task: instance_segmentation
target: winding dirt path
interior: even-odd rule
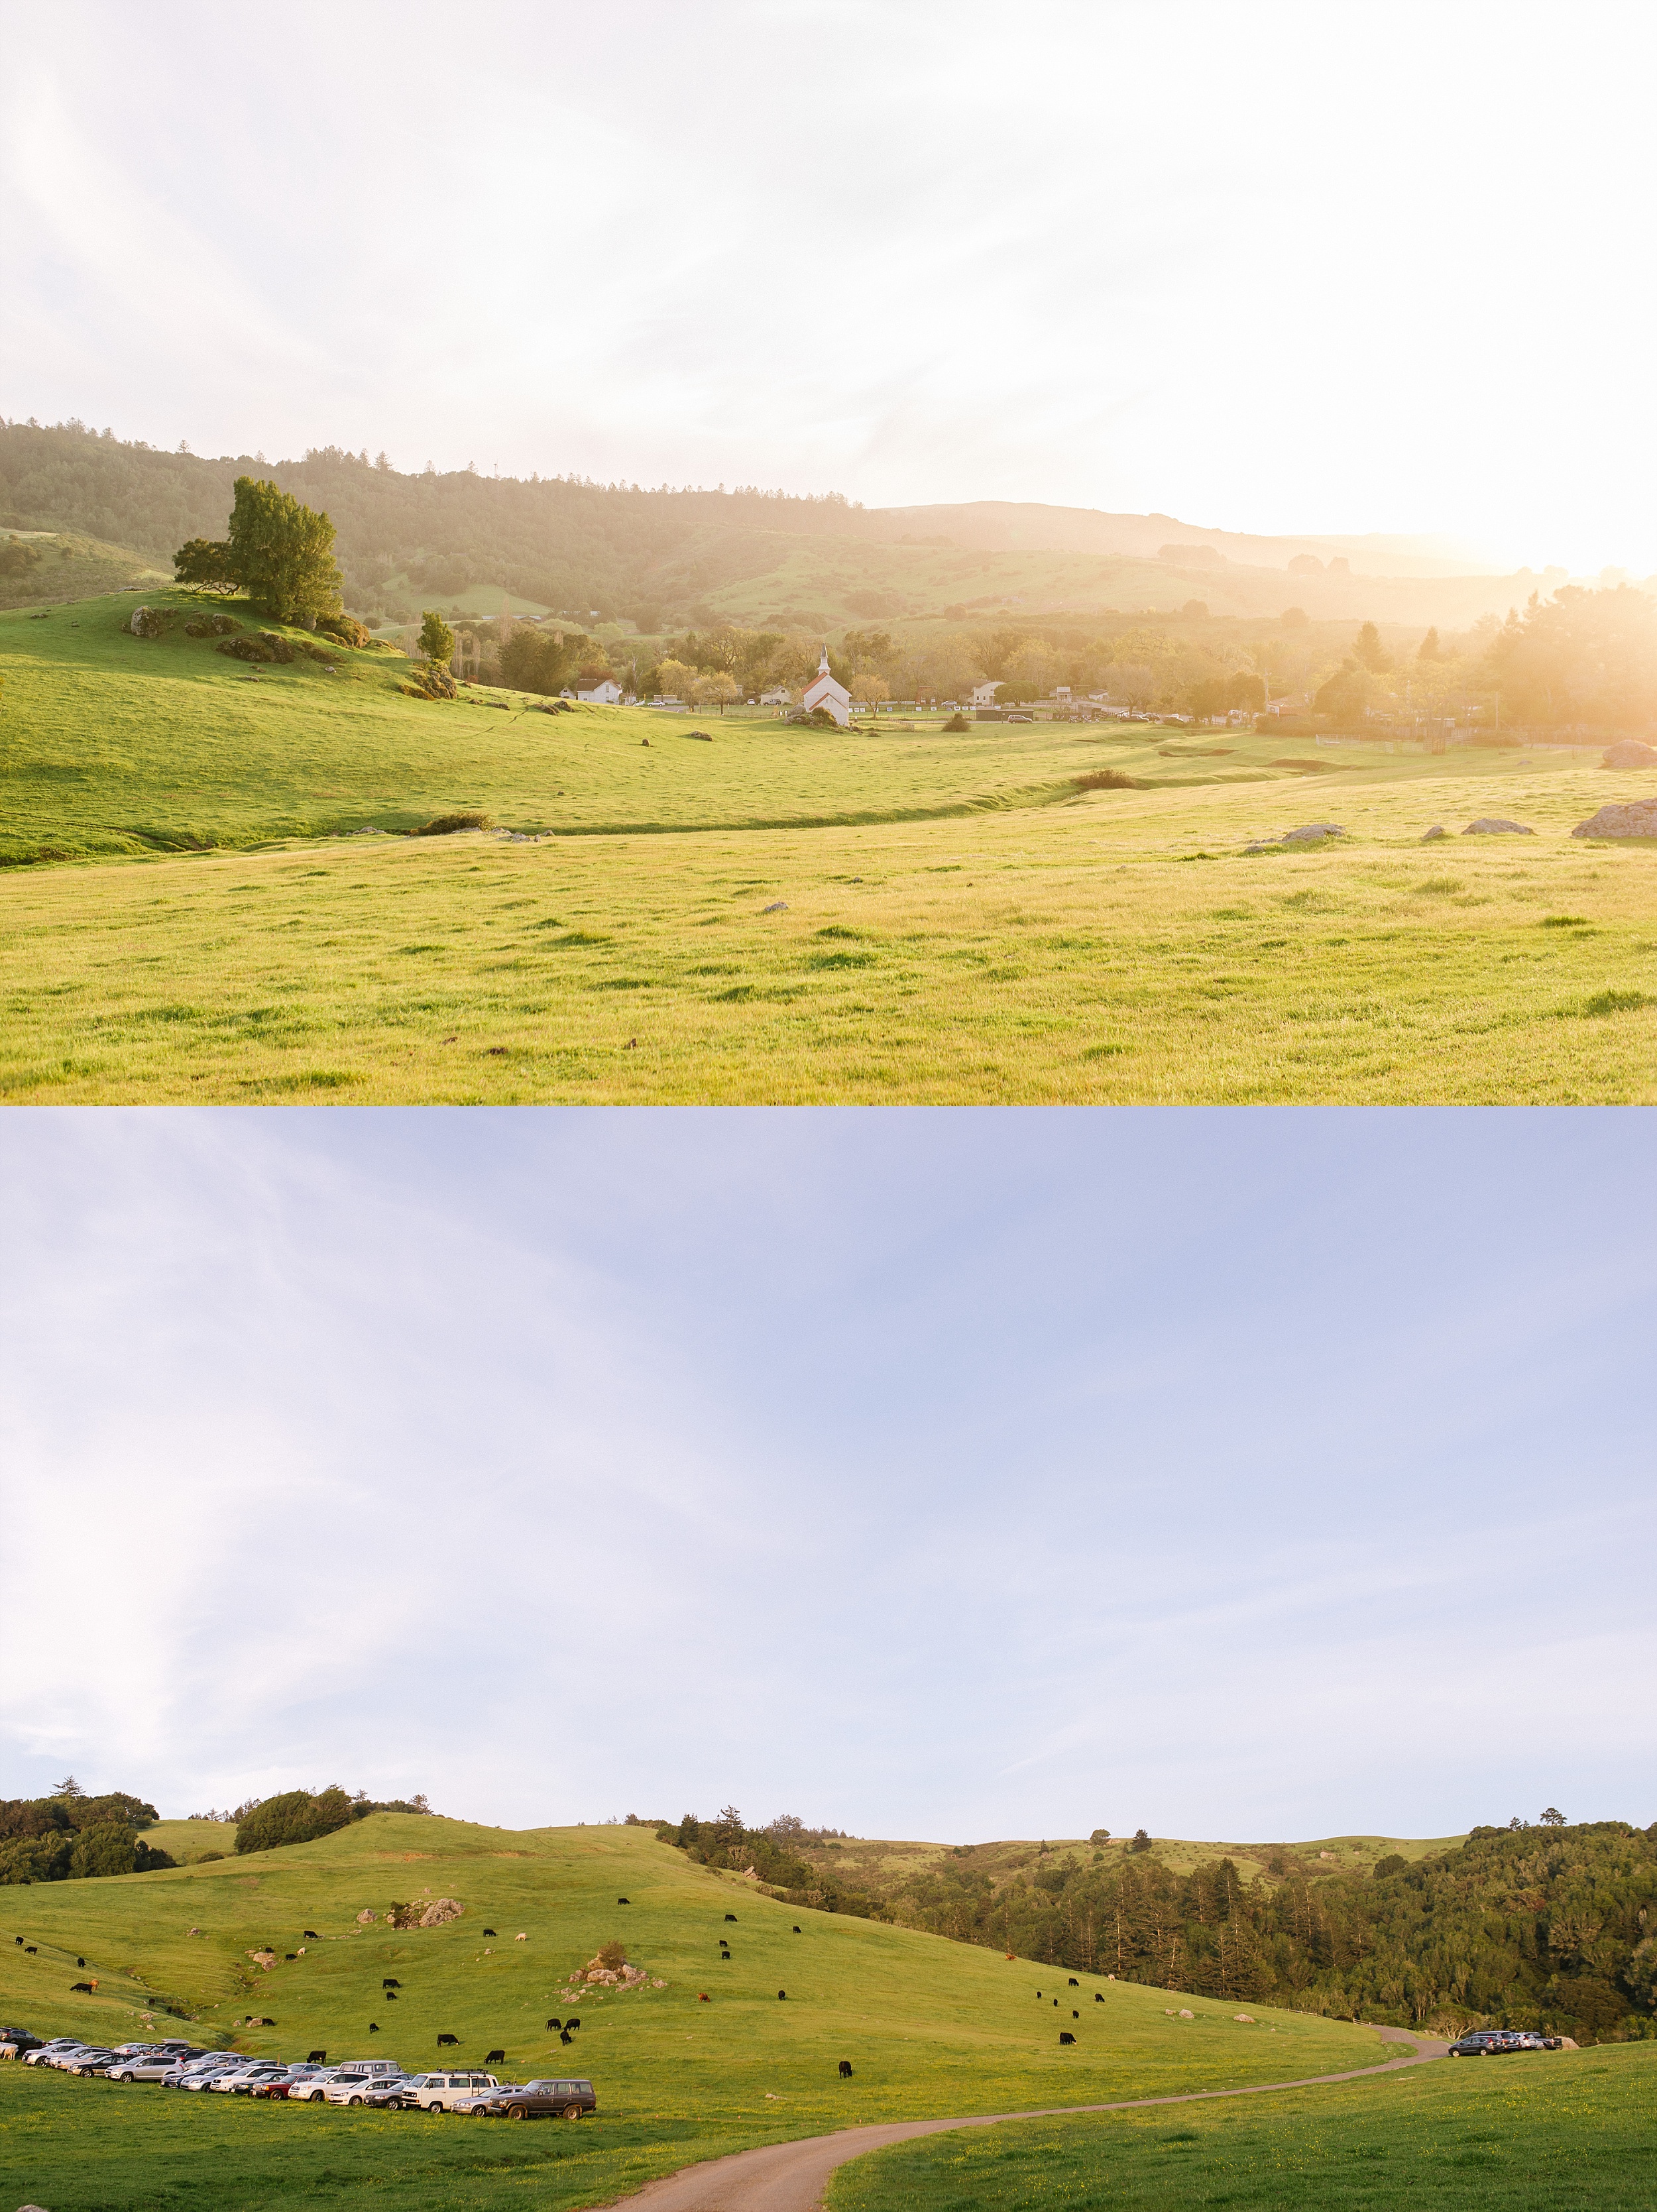
[[[1412,2053],[1369,2067],[1298,2080],[1092,2105],[864,2126],[790,2142],[765,2146],[683,2170],[652,2183],[619,2203],[639,2212],[815,2212],[832,2172],[852,2159],[893,2143],[959,2128],[987,2126],[1011,2120],[1119,2111],[1342,2083],[1437,2060],[1447,2052],[1447,2043],[1385,2027],[1378,2031],[1383,2041],[1408,2045]]]

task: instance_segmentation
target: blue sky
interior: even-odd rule
[[[9,1247],[0,1338],[2,1795],[81,1781],[149,1791],[173,1814],[329,1779],[510,1825],[739,1807],[874,1833],[966,1838],[1131,1830],[1242,1839],[1368,1830],[1433,1834],[1538,1810],[1652,1819],[1653,1254],[1649,1115],[1603,1112],[427,1112],[23,1113],[7,1117],[0,1162]]]
[[[1450,532],[1508,566],[1657,568],[1648,235],[1657,157],[1648,109],[1657,23],[1639,0],[1564,9],[1544,0],[606,0],[289,2],[269,36],[297,61],[265,70],[209,0],[59,0],[9,15],[0,101],[0,412],[49,422],[70,416],[170,448],[295,457],[308,445],[387,449],[395,465],[838,491],[872,505],[992,498],[1164,513],[1211,529]]]

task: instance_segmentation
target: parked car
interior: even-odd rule
[[[186,2069],[181,2075],[177,2086],[187,2091],[200,2092],[208,2089],[221,2075],[236,2069],[241,2063],[238,2058],[214,2064],[203,2063]]]
[[[119,2054],[112,2049],[92,2047],[76,2053],[72,2065],[65,2069],[82,2077],[102,2074],[108,2068],[119,2063]]]
[[[305,2079],[291,2084],[288,2094],[288,2101],[322,2102],[326,2090],[336,2078],[338,2069],[320,2067]]]
[[[131,2055],[122,2058],[107,2070],[107,2079],[124,2082],[164,2081],[173,2071],[177,2062],[166,2053]]]
[[[61,2037],[38,2043],[34,2049],[25,2054],[23,2063],[31,2066],[51,2065],[58,2056],[70,2050],[83,2047],[78,2039]]]
[[[73,2071],[82,2057],[95,2055],[101,2047],[83,2043],[77,2043],[52,2057],[47,2063],[57,2070]]]
[[[23,2029],[0,2026],[0,2058],[17,2059],[40,2047],[43,2040]]]
[[[271,2100],[284,2100],[293,2095],[326,2069],[311,2063],[300,2063],[286,2067],[274,2077],[253,2083],[247,2093],[250,2096]]]
[[[393,2087],[402,2080],[400,2075],[368,2075],[342,2072],[328,2085],[324,2094],[326,2101],[332,2105],[362,2106],[370,2094]]]
[[[501,2085],[494,2075],[483,2073],[448,2071],[426,2075],[419,2089],[405,2089],[404,2101],[425,2111],[441,2112],[454,2110],[457,2100],[497,2089]]]
[[[521,2087],[505,2088],[486,2102],[486,2109],[490,2115],[518,2120],[551,2115],[576,2120],[598,2109],[595,2093],[591,2080],[564,2078],[560,2079],[537,2079]]]
[[[493,2089],[475,2090],[456,2097],[450,2109],[456,2114],[478,2117],[489,2116],[489,2108],[496,2100],[511,2095],[525,2085],[497,2082]]]
[[[422,2074],[411,2076],[393,2077],[371,2084],[366,2087],[362,2100],[365,2106],[371,2109],[398,2110],[412,2107],[416,2105],[415,2093],[431,2078]]]
[[[245,2094],[258,2082],[274,2079],[284,2075],[288,2069],[283,2062],[258,2061],[221,2072],[210,2085],[215,2094]]]

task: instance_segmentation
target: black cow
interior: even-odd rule
[[[23,1942],[23,1939],[20,1935],[14,1938],[15,1945],[21,1946]]]
[[[378,2024],[371,2022],[369,2025],[369,2033],[375,2033],[379,2032]]]
[[[555,2018],[549,2018],[546,2022],[547,2031],[562,2030],[562,2022]]]
[[[297,1954],[288,1954],[284,1955],[284,1962],[293,1962],[296,1960]]]
[[[302,1935],[307,1941],[315,1941],[320,1940],[315,1930],[302,1930]]]
[[[1073,2020],[1079,2020],[1080,2016],[1079,2011],[1073,2008],[1072,2013],[1072,2016]]]
[[[617,1902],[618,1905],[626,1905],[630,1904],[630,1899],[624,1896],[618,1896]]]
[[[458,2047],[459,2038],[452,2034],[442,2033],[437,2037],[437,2044],[439,2048],[448,2046]]]
[[[77,1968],[82,1969],[86,1967],[87,1962],[84,1957],[77,1956],[76,1960]]]
[[[486,2054],[484,2063],[488,2064],[498,2062],[504,2063],[505,2054],[503,2049],[496,2048]]]
[[[728,1912],[724,1915],[724,1918],[727,1923],[736,1923],[738,1916],[732,1912]]]
[[[801,1926],[797,1923],[793,1925],[793,1932],[797,1933],[802,1932]]]
[[[1052,2002],[1056,2008],[1058,2005],[1059,2000],[1056,1998]]]
[[[1069,1977],[1069,1985],[1072,1987],[1079,1987],[1079,1983],[1078,1978],[1075,1977]]]
[[[850,2062],[844,2059],[838,2062],[839,2079],[844,2080],[851,2078],[853,2070]]]
[[[491,1928],[485,1927],[482,1932],[485,1936],[494,1936],[496,1931]]]
[[[387,1978],[382,1980],[382,1990],[395,1990],[400,1989],[400,1980],[395,1978]]]
[[[1074,2045],[1077,2039],[1071,2032],[1061,2031],[1059,2037],[1060,2045]]]
[[[579,2017],[571,2017],[565,2023],[566,2028],[572,2031],[580,2029],[582,2024]]]
[[[779,2001],[783,2001],[786,2000],[786,1990],[779,1989],[777,1995]]]
[[[76,1993],[93,1994],[92,1984],[85,1982],[78,1982],[71,1986],[71,1993]]]
[[[38,1947],[27,1944],[25,1948],[27,1955],[36,1955],[38,1952]]]
[[[1039,2000],[1042,1997],[1043,1994],[1042,1990],[1037,1990],[1036,1996]]]
[[[573,2039],[567,2030],[560,2033],[560,2043],[564,2045],[570,2045],[572,2042]]]
[[[326,2054],[325,2050],[314,2050],[308,2054],[307,2063],[326,2063]]]
[[[1104,2002],[1102,1992],[1096,1991],[1094,2000],[1097,2003]]]

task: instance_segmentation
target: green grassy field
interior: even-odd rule
[[[929,1936],[777,1905],[740,1879],[697,1868],[644,1830],[612,1827],[511,1832],[414,1816],[377,1815],[320,1843],[156,1874],[0,1891],[0,2020],[122,2042],[155,2028],[261,2053],[393,2057],[411,2069],[437,2063],[436,2034],[457,2034],[461,2063],[505,2048],[507,2077],[579,2070],[598,2084],[602,2117],[590,2127],[484,2130],[446,2118],[259,2106],[0,2068],[0,2178],[13,2197],[62,2212],[149,2212],[170,2205],[344,2202],[372,2185],[411,2206],[519,2203],[527,2185],[548,2207],[585,2205],[694,2159],[859,2121],[1043,2106],[1279,2079],[1382,2062],[1372,2030],[1251,2005],[1248,2026],[1211,2001],[1189,2000],[1194,2019],[1169,2018],[1167,1992],[1063,1973]],[[665,1987],[564,1998],[567,1976],[613,1937]],[[428,1893],[460,1899],[466,1915],[445,1928],[398,1932],[356,1916]],[[584,2024],[567,2050],[543,2023],[574,2011]],[[248,1954],[268,1943],[279,1962],[266,1973]],[[96,1977],[93,1997],[70,1996],[70,1983]],[[1060,2050],[1059,2023],[1080,2043]]]
[[[1243,1103],[1635,1103],[1657,1097],[1657,848],[1574,841],[1569,831],[1604,802],[1648,793],[1652,780],[1558,754],[1333,755],[1276,736],[1039,723],[807,734],[746,719],[699,724],[622,709],[545,715],[515,700],[439,707],[400,696],[387,653],[268,669],[254,682],[204,641],[124,637],[111,603],[90,602],[44,621],[0,614],[6,851],[82,860],[0,877],[0,1089],[10,1101]],[[471,808],[540,842],[381,835]],[[1250,842],[1321,820],[1348,832],[1316,850],[1245,852]],[[1420,839],[1487,814],[1527,823],[1533,837]],[[1077,776],[1114,768],[1140,787],[1079,791]]]
[[[1140,2112],[1039,2121],[941,2136],[874,2153],[840,2169],[828,2191],[829,2212],[1094,2212],[1094,2209],[1220,2205],[1270,2212],[1338,2207],[1342,2212],[1643,2212],[1651,2204],[1657,2152],[1657,2049],[1638,2045],[1585,2052],[1514,2055],[1492,2062],[1444,2063],[1342,2087]]]

